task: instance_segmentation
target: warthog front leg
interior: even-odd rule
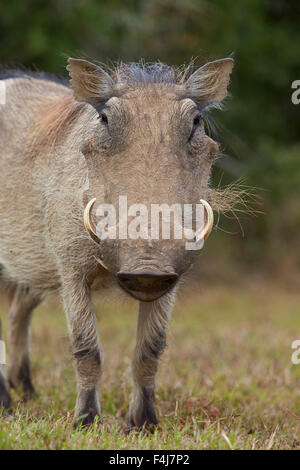
[[[9,347],[8,366],[8,370],[7,374],[9,384],[15,388],[21,385],[25,398],[30,398],[34,393],[34,389],[31,381],[29,355],[29,338],[30,322],[33,310],[37,307],[41,300],[39,296],[28,288],[21,286],[17,286],[15,291],[10,309],[8,315],[8,343]]]
[[[63,297],[71,338],[72,353],[75,360],[75,364],[77,379],[77,397],[74,421],[75,426],[80,424],[87,425],[93,422],[95,417],[100,415],[100,407],[97,389],[100,380],[102,360],[102,356],[97,331],[95,314],[92,306],[89,288],[82,282],[72,280],[63,286]]]
[[[137,335],[137,341],[135,349],[132,368],[133,374],[133,393],[130,405],[128,424],[128,430],[134,426],[141,427],[144,425],[156,425],[158,421],[156,414],[154,401],[155,381],[155,376],[157,371],[159,358],[166,346],[166,332],[173,302],[174,294],[170,293],[160,299],[150,303],[140,302]]]

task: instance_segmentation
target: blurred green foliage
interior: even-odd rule
[[[214,172],[215,181],[229,182],[239,176],[246,177],[246,183],[264,189],[262,193],[264,214],[246,222],[247,249],[244,240],[240,247],[244,263],[248,258],[258,262],[262,256],[270,259],[279,253],[299,262],[300,252],[300,158],[299,125],[300,107],[291,103],[291,83],[300,77],[299,37],[300,17],[300,3],[296,0],[127,0],[98,1],[94,0],[34,0],[5,2],[0,0],[0,62],[5,66],[15,67],[21,65],[64,75],[65,55],[85,56],[105,62],[121,59],[125,61],[135,61],[142,57],[147,61],[160,60],[172,64],[187,63],[192,57],[199,63],[234,54],[236,64],[231,85],[232,100],[227,100],[225,114],[216,113],[217,122],[223,123],[219,128],[219,138],[223,144],[224,153],[230,156],[220,161]],[[224,221],[224,225],[227,229],[233,222]]]

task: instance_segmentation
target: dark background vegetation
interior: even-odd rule
[[[113,0],[107,1],[85,0],[52,0],[46,1],[29,0],[25,1],[0,1],[0,64],[12,67],[23,65],[27,67],[65,75],[65,55],[84,55],[105,62],[117,60],[136,61],[142,57],[147,61],[159,60],[178,65],[195,58],[198,64],[234,53],[236,63],[231,84],[232,99],[227,101],[224,113],[214,112],[218,127],[218,138],[222,143],[225,156],[214,168],[213,184],[227,184],[242,177],[246,185],[255,186],[261,200],[258,210],[264,212],[253,217],[239,215],[244,235],[235,219],[221,218],[219,224],[220,230],[210,240],[201,257],[203,262],[197,267],[210,278],[231,280],[254,274],[261,276],[275,275],[291,284],[299,284],[300,248],[300,156],[299,125],[300,107],[291,103],[291,83],[300,78],[300,55],[299,46],[300,2],[289,0],[184,0]]]

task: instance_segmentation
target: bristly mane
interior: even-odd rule
[[[64,134],[81,113],[85,106],[85,103],[76,102],[73,97],[73,93],[68,80],[56,77],[56,76],[42,72],[23,70],[2,70],[0,73],[0,79],[4,80],[13,79],[20,79],[18,87],[24,91],[34,89],[37,93],[34,101],[39,95],[39,103],[31,129],[28,129],[27,141],[28,143],[28,155],[31,161],[40,153],[47,155],[50,149],[60,142]],[[45,93],[36,84],[40,83],[58,85],[58,88],[49,88],[49,94]]]
[[[13,79],[23,78],[32,79],[38,79],[50,82],[57,83],[69,87],[69,82],[66,78],[60,77],[51,73],[47,72],[39,71],[33,71],[28,69],[24,67],[16,69],[4,69],[0,64],[0,80]]]
[[[50,150],[60,143],[64,134],[77,119],[85,109],[85,103],[75,101],[71,91],[67,90],[66,96],[60,96],[43,104],[43,108],[41,110],[41,114],[32,129],[32,133],[29,134],[30,144],[30,154],[33,159],[36,156],[42,151],[46,156]]]
[[[128,63],[118,63],[110,72],[117,82],[117,83],[130,85],[158,83],[159,84],[177,84],[182,82],[182,78],[189,67],[186,69],[172,67],[160,62],[150,63],[146,63],[142,60],[138,62]]]
[[[60,141],[63,134],[69,127],[74,120],[79,116],[85,103],[78,103],[74,100],[72,91],[68,80],[48,73],[36,71],[32,71],[25,68],[17,69],[4,69],[0,67],[0,80],[7,80],[12,79],[16,80],[16,86],[26,94],[26,90],[33,90],[37,91],[38,87],[34,83],[55,84],[60,85],[55,92],[51,91],[48,95],[41,92],[39,100],[40,106],[36,113],[36,118],[32,124],[32,128],[28,130],[27,140],[28,144],[28,155],[31,161],[41,152],[45,154]]]
[[[194,65],[192,62],[186,66],[178,67],[170,66],[161,62],[146,63],[143,59],[138,62],[125,63],[121,62],[115,63],[112,67],[105,64],[99,63],[99,66],[107,71],[114,79],[117,83],[122,84],[134,85],[155,83],[168,84],[182,84],[185,79],[191,74]],[[23,69],[11,69],[5,70],[0,67],[0,79],[18,78],[39,79],[57,83],[69,87],[69,83],[68,79],[57,76],[53,74],[37,71],[32,71],[25,68]]]

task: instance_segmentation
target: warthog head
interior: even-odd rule
[[[151,231],[151,216],[158,207],[165,210],[182,207],[182,215],[179,210],[179,221],[182,229],[184,206],[192,208],[193,229],[195,225],[196,204],[208,198],[208,185],[211,166],[218,152],[218,144],[206,134],[205,125],[208,108],[221,102],[226,96],[233,60],[228,58],[208,63],[192,73],[180,71],[160,63],[151,65],[139,64],[121,65],[111,72],[84,60],[70,58],[68,67],[75,100],[91,104],[91,117],[87,121],[81,150],[86,159],[88,174],[87,202],[90,201],[85,214],[86,229],[99,246],[99,260],[115,277],[122,288],[140,300],[151,301],[159,297],[174,287],[179,278],[186,272],[193,262],[196,250],[186,250],[186,238],[174,235],[175,218],[171,218],[170,236],[164,237],[159,223],[159,237],[154,237]],[[111,223],[104,238],[99,227],[100,216],[111,215],[109,207],[114,207],[116,218]],[[210,229],[211,214],[207,204],[205,210],[205,228],[201,235],[205,237]],[[130,237],[124,230],[124,221],[127,216],[128,232],[132,223],[141,236]]]

